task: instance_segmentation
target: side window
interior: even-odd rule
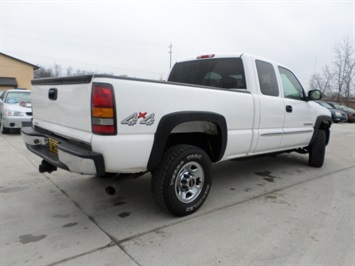
[[[284,67],[279,67],[280,77],[281,78],[284,95],[285,98],[300,100],[304,99],[304,93],[303,89],[301,85],[293,73],[287,69],[283,68]]]
[[[279,90],[276,77],[275,71],[273,65],[264,61],[256,60],[256,66],[257,68],[260,87],[262,94],[272,96],[279,96]]]

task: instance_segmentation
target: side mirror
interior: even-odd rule
[[[307,101],[308,100],[320,100],[322,98],[322,94],[321,91],[317,90],[310,90],[308,93]]]

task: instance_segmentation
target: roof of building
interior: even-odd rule
[[[0,55],[3,55],[10,58],[21,62],[29,65],[33,66],[34,71],[35,70],[41,68],[38,66],[30,63],[14,57],[4,53],[0,52]]]
[[[0,77],[0,86],[12,86],[17,87],[18,85],[16,78],[8,77]]]

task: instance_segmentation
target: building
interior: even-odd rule
[[[26,62],[22,60],[0,52],[0,90],[15,89],[17,88],[22,89],[31,89],[31,81],[34,76],[34,70],[38,69],[39,67],[30,63]]]

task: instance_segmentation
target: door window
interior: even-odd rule
[[[304,93],[303,89],[301,85],[293,73],[287,69],[283,68],[284,67],[279,67],[280,76],[282,84],[284,96],[286,98],[300,100],[304,99]]]
[[[259,83],[262,94],[272,96],[279,96],[279,90],[276,77],[275,71],[273,65],[264,61],[256,60],[256,65],[258,73]]]

